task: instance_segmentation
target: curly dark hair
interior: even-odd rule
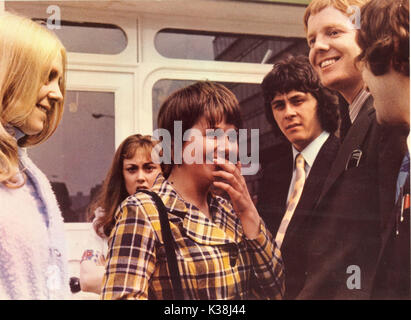
[[[363,52],[358,56],[357,61],[363,61],[367,64],[372,73],[377,76],[387,73],[391,67],[396,71],[404,75],[409,77],[410,73],[409,58],[410,58],[409,27],[409,0],[372,0],[361,8],[361,27],[357,33],[357,43]]]
[[[320,80],[310,64],[307,57],[303,56],[291,57],[274,64],[273,68],[265,77],[261,85],[264,99],[264,104],[266,116],[269,123],[273,125],[274,133],[278,136],[283,136],[274,118],[271,105],[272,101],[277,94],[285,94],[294,90],[306,93],[310,93],[317,101],[317,110],[318,116],[322,129],[330,133],[334,133],[337,129],[339,116],[338,109],[338,96],[328,89],[322,86]]]

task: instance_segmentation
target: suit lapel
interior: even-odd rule
[[[288,192],[292,176],[292,164],[293,160],[291,148],[286,156],[282,157],[271,165],[268,175],[271,187],[266,190],[271,194],[266,197],[268,201],[270,210],[268,210],[270,216],[263,217],[264,221],[269,223],[270,231],[275,235],[280,225],[283,216],[285,212]]]
[[[282,247],[285,248],[289,242],[288,239],[293,239],[296,229],[300,234],[300,226],[304,224],[305,219],[309,217],[320,195],[320,191],[331,165],[335,158],[339,147],[339,140],[333,134],[329,137],[320,150],[311,169],[309,176],[305,184],[301,198],[288,227],[287,232]]]
[[[373,115],[375,111],[373,107],[373,100],[371,95],[366,101],[344,140],[343,144],[342,144],[323,187],[321,194],[317,203],[318,205],[338,178],[345,170],[346,165],[353,151],[357,149],[361,150],[361,146],[373,120]]]

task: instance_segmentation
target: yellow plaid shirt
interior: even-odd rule
[[[152,190],[158,193],[167,208],[170,226],[176,245],[176,255],[185,299],[250,299],[256,297],[262,299],[280,299],[284,291],[284,274],[280,252],[262,221],[260,235],[254,240],[247,239],[243,234],[241,223],[235,214],[230,203],[219,196],[209,196],[209,205],[212,222],[193,205],[182,200],[163,176],[159,175]],[[116,223],[109,239],[109,249],[105,275],[103,279],[102,299],[172,299],[172,287],[167,265],[165,249],[162,238],[159,217],[154,203],[148,195],[141,193],[126,198],[116,213]]]

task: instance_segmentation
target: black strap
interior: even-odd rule
[[[165,247],[167,259],[167,262],[169,270],[172,283],[174,300],[183,300],[184,298],[182,287],[180,279],[181,279],[179,272],[175,250],[173,246],[174,241],[169,224],[167,210],[164,204],[159,196],[154,192],[144,189],[140,189],[135,192],[142,192],[152,197],[156,205],[159,215],[162,236]]]

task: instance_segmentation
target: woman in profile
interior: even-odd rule
[[[175,92],[163,103],[158,116],[158,127],[168,131],[173,142],[176,138],[174,130],[176,121],[181,121],[183,134],[190,130],[197,133],[193,141],[182,142],[181,159],[174,158],[167,180],[161,175],[157,178],[152,189],[162,199],[167,212],[180,279],[183,299],[250,299],[256,296],[262,299],[281,299],[284,288],[282,263],[279,251],[255,208],[240,170],[240,164],[227,161],[220,153],[237,154],[238,142],[226,139],[224,150],[218,150],[216,137],[208,134],[207,129],[221,129],[226,133],[236,131],[242,126],[239,104],[234,94],[222,85],[209,82],[199,82]],[[102,299],[170,299],[178,297],[173,286],[166,258],[167,254],[159,220],[158,208],[150,195],[138,193],[125,199],[115,214],[115,225],[109,239],[109,249],[102,294]],[[218,188],[227,193],[231,201],[227,201],[211,192],[211,188]]]
[[[46,177],[27,156],[26,147],[32,147],[45,141],[54,133],[62,117],[65,91],[66,50],[57,37],[44,27],[26,18],[6,13],[0,17],[0,209],[0,299],[63,299],[69,296],[69,288],[66,249],[63,220],[53,192]]]

